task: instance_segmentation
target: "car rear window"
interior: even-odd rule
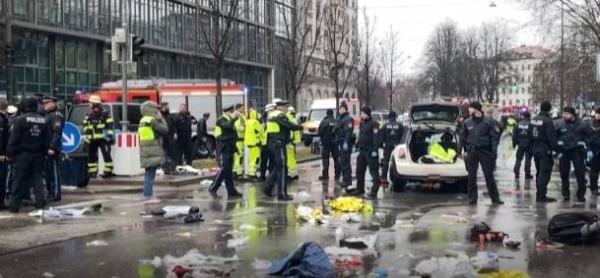
[[[77,106],[73,106],[69,113],[68,120],[70,122],[76,125],[82,125],[83,121],[88,113],[90,112],[90,107],[87,105],[75,105]],[[102,105],[103,109],[107,110],[109,109],[108,105]]]

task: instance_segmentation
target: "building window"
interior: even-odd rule
[[[531,64],[528,64],[528,70],[531,70]]]
[[[513,99],[509,100],[509,105],[512,105],[512,100]]]

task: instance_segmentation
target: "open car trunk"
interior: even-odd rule
[[[435,143],[440,143],[445,149],[452,148],[458,153],[457,135],[454,131],[442,130],[414,130],[411,135],[408,147],[413,162],[418,163],[420,158],[424,156],[428,155],[430,146]],[[442,142],[442,136],[446,133],[452,134],[452,141]]]

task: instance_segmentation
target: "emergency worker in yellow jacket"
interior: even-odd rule
[[[84,119],[82,123],[85,143],[87,144],[88,150],[88,171],[91,178],[96,178],[98,171],[98,149],[102,153],[104,164],[103,178],[107,178],[112,176],[113,165],[111,155],[111,147],[114,143],[114,121],[109,112],[105,111],[104,110],[101,105],[102,104],[99,96],[94,95],[89,97],[89,101],[91,104],[91,111]]]
[[[240,115],[235,122],[234,126],[237,133],[238,138],[236,144],[237,151],[234,155],[234,166],[233,170],[235,178],[242,178],[244,174],[244,158],[245,150],[244,145],[245,129],[246,125],[245,113],[243,104],[235,104],[235,111]]]
[[[301,134],[299,130],[294,130],[296,131],[291,131],[291,138],[290,143],[286,146],[287,156],[288,177],[292,179],[298,179],[298,175],[296,155],[296,145],[301,142]],[[289,107],[286,115],[291,123],[298,124],[296,117],[296,112],[294,107]]]
[[[248,119],[246,122],[244,142],[245,146],[249,149],[249,170],[248,177],[255,180],[259,171],[259,166],[261,154],[261,148],[263,144],[263,140],[266,141],[266,137],[264,129],[261,123],[258,118],[258,114],[256,110],[252,109],[249,112]]]
[[[457,154],[457,145],[451,141],[453,140],[453,135],[449,133],[445,133],[442,137],[440,143],[437,142],[432,144],[429,149],[429,155],[432,157],[445,163],[454,163],[454,159],[456,158]]]
[[[517,123],[517,122],[512,116],[507,119],[507,128],[508,134],[512,137],[514,133]]]

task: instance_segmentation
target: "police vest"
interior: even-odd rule
[[[153,130],[151,126],[151,122],[154,118],[150,116],[144,116],[140,121],[140,122],[138,129],[138,133],[140,138],[140,141],[152,141],[155,139],[155,135]]]
[[[435,143],[430,147],[429,154],[429,155],[435,158],[444,161],[442,162],[450,163],[454,162],[454,158],[455,158],[457,154],[455,150],[451,148],[447,149],[446,151],[439,143]]]
[[[284,113],[282,111],[276,110],[269,114],[268,118],[267,127],[267,134],[276,134],[280,133],[280,129],[281,131],[279,124],[271,120]]]
[[[216,125],[215,130],[215,136],[218,140],[221,137],[222,133],[222,128],[218,125]],[[223,117],[229,121],[230,119],[231,121],[231,119],[228,114],[223,114],[222,117]]]

